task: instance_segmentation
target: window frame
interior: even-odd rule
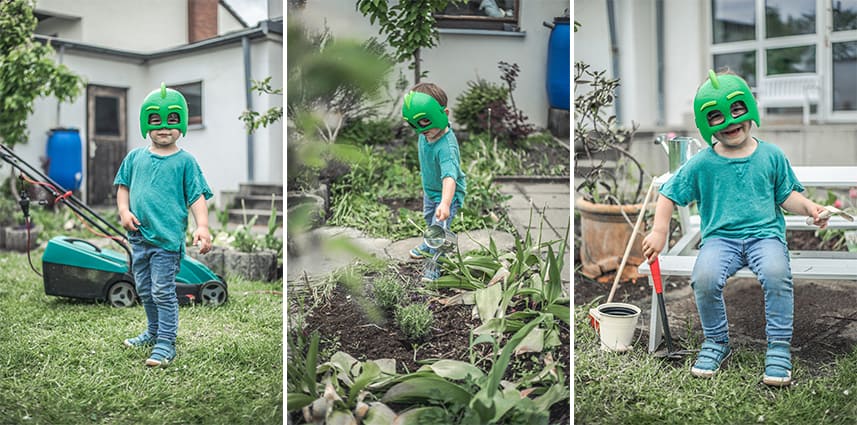
[[[481,15],[454,15],[439,13],[433,15],[436,21],[436,24],[439,29],[455,29],[478,30],[489,30],[515,32],[520,32],[520,6],[521,0],[513,0],[515,13],[513,17],[492,17]]]
[[[708,68],[712,69],[716,55],[754,51],[756,58],[755,78],[757,82],[768,76],[767,50],[772,49],[812,45],[816,46],[815,71],[821,78],[823,101],[818,107],[818,112],[825,122],[841,123],[857,121],[857,111],[833,111],[833,78],[832,74],[833,64],[833,43],[857,41],[857,30],[833,31],[833,12],[830,0],[815,0],[816,14],[816,33],[765,38],[765,0],[754,0],[755,20],[755,39],[733,42],[714,43],[714,13],[712,0],[707,0],[704,7],[706,15],[706,39],[709,49],[706,59]],[[755,91],[756,87],[750,87]]]
[[[189,130],[194,129],[204,128],[204,115],[205,117],[203,94],[204,96],[204,84],[202,80],[196,80],[194,81],[180,83],[168,84],[167,87],[178,91],[185,95],[181,90],[182,88],[197,85],[199,86],[200,110],[199,115],[191,115],[190,109],[190,105],[188,105],[188,121],[187,125]]]

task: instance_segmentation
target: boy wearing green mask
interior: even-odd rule
[[[149,145],[132,150],[123,161],[115,178],[120,223],[127,231],[132,250],[132,267],[137,293],[143,305],[147,319],[147,330],[136,337],[123,340],[126,347],[153,347],[151,354],[145,362],[146,366],[167,366],[176,356],[175,342],[178,324],[178,304],[175,279],[185,247],[185,230],[188,224],[188,209],[192,211],[197,227],[193,234],[193,243],[199,246],[201,254],[211,250],[211,235],[208,228],[208,211],[206,203],[213,195],[194,156],[175,145],[179,137],[186,134],[188,110],[186,100],[180,92],[166,88],[163,82],[160,89],[151,92],[145,99],[139,112],[142,136],[150,140]]]
[[[418,149],[423,193],[423,213],[427,226],[438,224],[450,228],[456,213],[463,204],[466,193],[466,180],[460,166],[460,156],[458,142],[449,124],[446,93],[436,85],[431,83],[418,83],[404,98],[402,110],[403,119],[418,132]],[[410,251],[410,256],[415,259],[434,255],[436,251],[422,243]],[[438,268],[427,268],[423,277],[423,281],[435,281],[440,275]]]
[[[729,277],[745,266],[756,274],[762,285],[765,303],[767,347],[763,383],[774,386],[790,385],[791,379],[790,343],[793,331],[793,285],[786,242],[783,209],[795,214],[813,217],[816,225],[825,227],[828,219],[818,219],[824,208],[799,194],[805,189],[797,179],[786,156],[780,148],[751,136],[751,122],[760,123],[757,105],[746,82],[732,73],[717,74],[709,70],[709,77],[698,90],[693,103],[696,126],[711,148],[703,150],[687,161],[661,188],[652,231],[642,242],[644,254],[652,263],[666,244],[668,227],[674,205],[685,205],[696,200],[699,209],[702,236],[699,252],[692,273],[691,282],[705,338],[691,373],[700,378],[711,378],[731,353],[723,291]]]

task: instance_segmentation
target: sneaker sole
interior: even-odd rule
[[[151,367],[165,367],[169,365],[170,364],[170,360],[165,359],[160,361],[153,359],[150,358],[145,361],[145,365]]]
[[[787,377],[774,377],[763,375],[763,383],[770,386],[787,386],[791,384],[791,377],[792,375],[790,370]]]
[[[129,339],[127,339],[123,341],[123,345],[126,347],[132,348],[141,347],[150,347],[154,345],[155,344],[145,344],[135,345],[132,343],[131,343]]]

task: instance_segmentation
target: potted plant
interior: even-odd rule
[[[639,161],[629,152],[628,147],[636,129],[636,124],[627,129],[617,124],[615,115],[609,115],[620,80],[605,77],[605,71],[592,71],[589,65],[579,61],[575,63],[575,144],[574,165],[576,198],[575,207],[580,215],[580,257],[583,276],[595,278],[618,268],[633,230],[635,221],[643,206],[645,172]],[[632,270],[643,261],[641,245],[642,237],[636,237],[625,270]]]

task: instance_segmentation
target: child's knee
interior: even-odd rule
[[[718,294],[722,291],[721,278],[721,273],[717,270],[709,268],[695,268],[692,273],[691,280],[691,285],[694,291],[703,295]]]

